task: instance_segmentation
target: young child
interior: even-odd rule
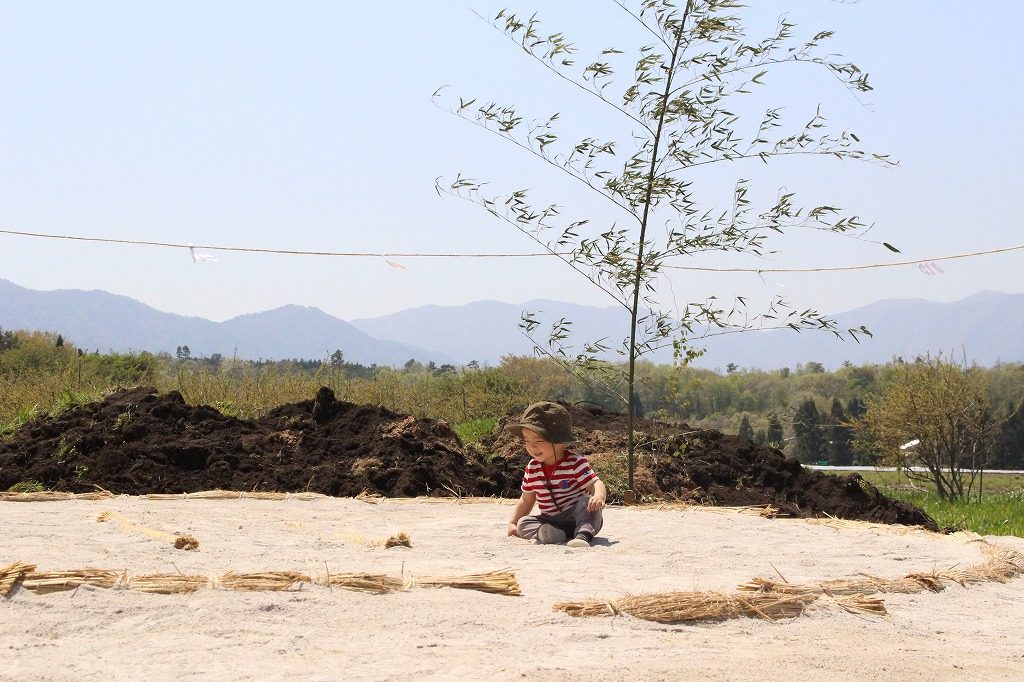
[[[508,535],[537,540],[542,544],[562,544],[569,536],[568,547],[587,548],[603,525],[602,510],[605,506],[607,490],[584,457],[567,450],[567,444],[572,442],[570,414],[563,406],[551,402],[539,402],[528,407],[518,423],[508,425],[505,429],[520,434],[531,460],[526,466],[521,488],[522,495],[513,512],[508,525]],[[539,507],[540,515],[529,515],[536,503]]]

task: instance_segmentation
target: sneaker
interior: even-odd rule
[[[588,548],[592,545],[587,540],[581,537],[577,537],[567,542],[567,546],[571,548]]]
[[[542,524],[538,531],[537,537],[540,544],[561,544],[566,542],[566,533],[562,530],[555,526],[550,524]]]

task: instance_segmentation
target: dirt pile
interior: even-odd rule
[[[323,387],[314,400],[280,406],[258,420],[242,420],[226,416],[208,406],[189,406],[176,391],[159,396],[153,388],[143,387],[117,392],[99,402],[76,407],[55,418],[41,418],[28,423],[0,445],[0,490],[32,480],[54,491],[86,492],[98,486],[119,494],[176,493],[215,489],[297,492],[306,490],[337,496],[353,496],[365,491],[391,496],[443,494],[492,494],[492,488],[481,488],[482,465],[465,451],[454,432],[444,423],[398,414],[381,408],[337,401],[332,391]]]
[[[466,449],[447,423],[395,413],[382,408],[338,401],[331,390],[322,387],[313,400],[283,405],[254,421],[229,417],[208,406],[190,406],[174,391],[159,396],[154,388],[142,387],[116,392],[100,402],[79,406],[58,416],[32,420],[0,443],[0,490],[34,481],[53,491],[88,492],[98,486],[116,493],[136,494],[193,492],[214,489],[291,492],[308,491],[348,497],[364,491],[390,496],[445,495],[517,497],[526,456],[519,441],[502,428],[515,417],[503,417],[491,435]],[[640,420],[634,490],[646,500],[677,500],[710,505],[773,505],[789,516],[829,515],[887,523],[920,524],[936,530],[936,524],[917,507],[887,498],[856,474],[838,477],[808,470],[775,450],[717,432]],[[579,443],[573,448],[589,457],[615,498],[626,486],[626,416],[587,406],[569,406]]]
[[[935,521],[914,505],[886,497],[857,473],[836,476],[804,468],[797,460],[785,457],[780,451],[716,431],[695,429],[640,419],[634,427],[638,431],[633,488],[642,499],[679,501],[720,506],[773,505],[785,514],[798,517],[830,515],[840,518],[923,526],[938,531]],[[613,494],[626,488],[626,416],[589,405],[566,405],[572,416],[575,436],[579,439],[572,449],[588,457]],[[504,425],[515,419],[515,414],[502,418],[493,433],[479,444],[482,450],[494,453],[491,463],[495,480],[506,480],[505,495],[515,495],[526,458],[516,438],[504,430]]]

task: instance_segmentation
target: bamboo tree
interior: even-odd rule
[[[628,333],[621,346],[613,349],[603,340],[585,342],[579,351],[570,346],[572,321],[555,321],[544,340],[536,337],[540,324],[534,312],[525,311],[520,325],[538,350],[619,400],[628,414],[628,486],[633,487],[635,431],[636,360],[644,355],[671,345],[681,365],[702,354],[702,340],[716,334],[766,328],[818,329],[853,338],[869,332],[863,328],[839,330],[834,321],[812,309],[798,310],[776,295],[762,314],[748,312],[746,296],[725,304],[717,298],[689,302],[674,314],[665,313],[656,298],[660,279],[675,261],[715,251],[765,256],[769,237],[799,227],[864,239],[868,224],[832,205],[801,206],[792,192],[781,189],[768,207],[755,211],[749,178],[735,181],[731,205],[723,209],[703,207],[692,180],[705,167],[725,163],[766,163],[780,157],[817,156],[892,164],[888,157],[863,151],[856,133],[830,133],[820,106],[803,125],[791,125],[778,107],[766,109],[754,134],[740,133],[741,117],[727,103],[764,85],[767,74],[787,62],[826,71],[852,92],[869,91],[868,77],[855,65],[820,48],[833,32],[824,30],[803,43],[793,37],[794,25],[783,18],[764,40],[749,41],[733,0],[687,0],[681,10],[667,0],[612,1],[653,42],[627,52],[612,46],[591,59],[577,61],[577,48],[561,33],[542,33],[539,19],[502,10],[489,23],[550,72],[619,114],[624,124],[623,139],[637,139],[637,150],[618,162],[622,141],[585,136],[566,143],[558,131],[559,113],[529,120],[513,106],[467,98],[449,99],[436,91],[435,101],[450,112],[510,142],[610,202],[619,216],[609,225],[587,219],[565,220],[560,205],[534,206],[525,188],[502,195],[488,194],[484,183],[459,173],[453,181],[437,182],[437,190],[473,202],[520,231],[614,299],[628,315]],[[625,359],[625,374],[605,358],[612,349]],[[663,238],[650,229],[656,219],[667,220]],[[633,72],[626,85],[616,79],[624,65]]]

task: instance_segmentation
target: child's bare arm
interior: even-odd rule
[[[588,511],[594,511],[604,509],[607,496],[607,490],[605,484],[598,478],[586,488],[588,492],[591,496],[588,502]]]
[[[514,508],[513,513],[509,521],[507,532],[508,536],[518,536],[518,531],[517,526],[520,519],[528,514],[533,509],[536,499],[536,493],[532,492],[523,492],[521,497]]]

